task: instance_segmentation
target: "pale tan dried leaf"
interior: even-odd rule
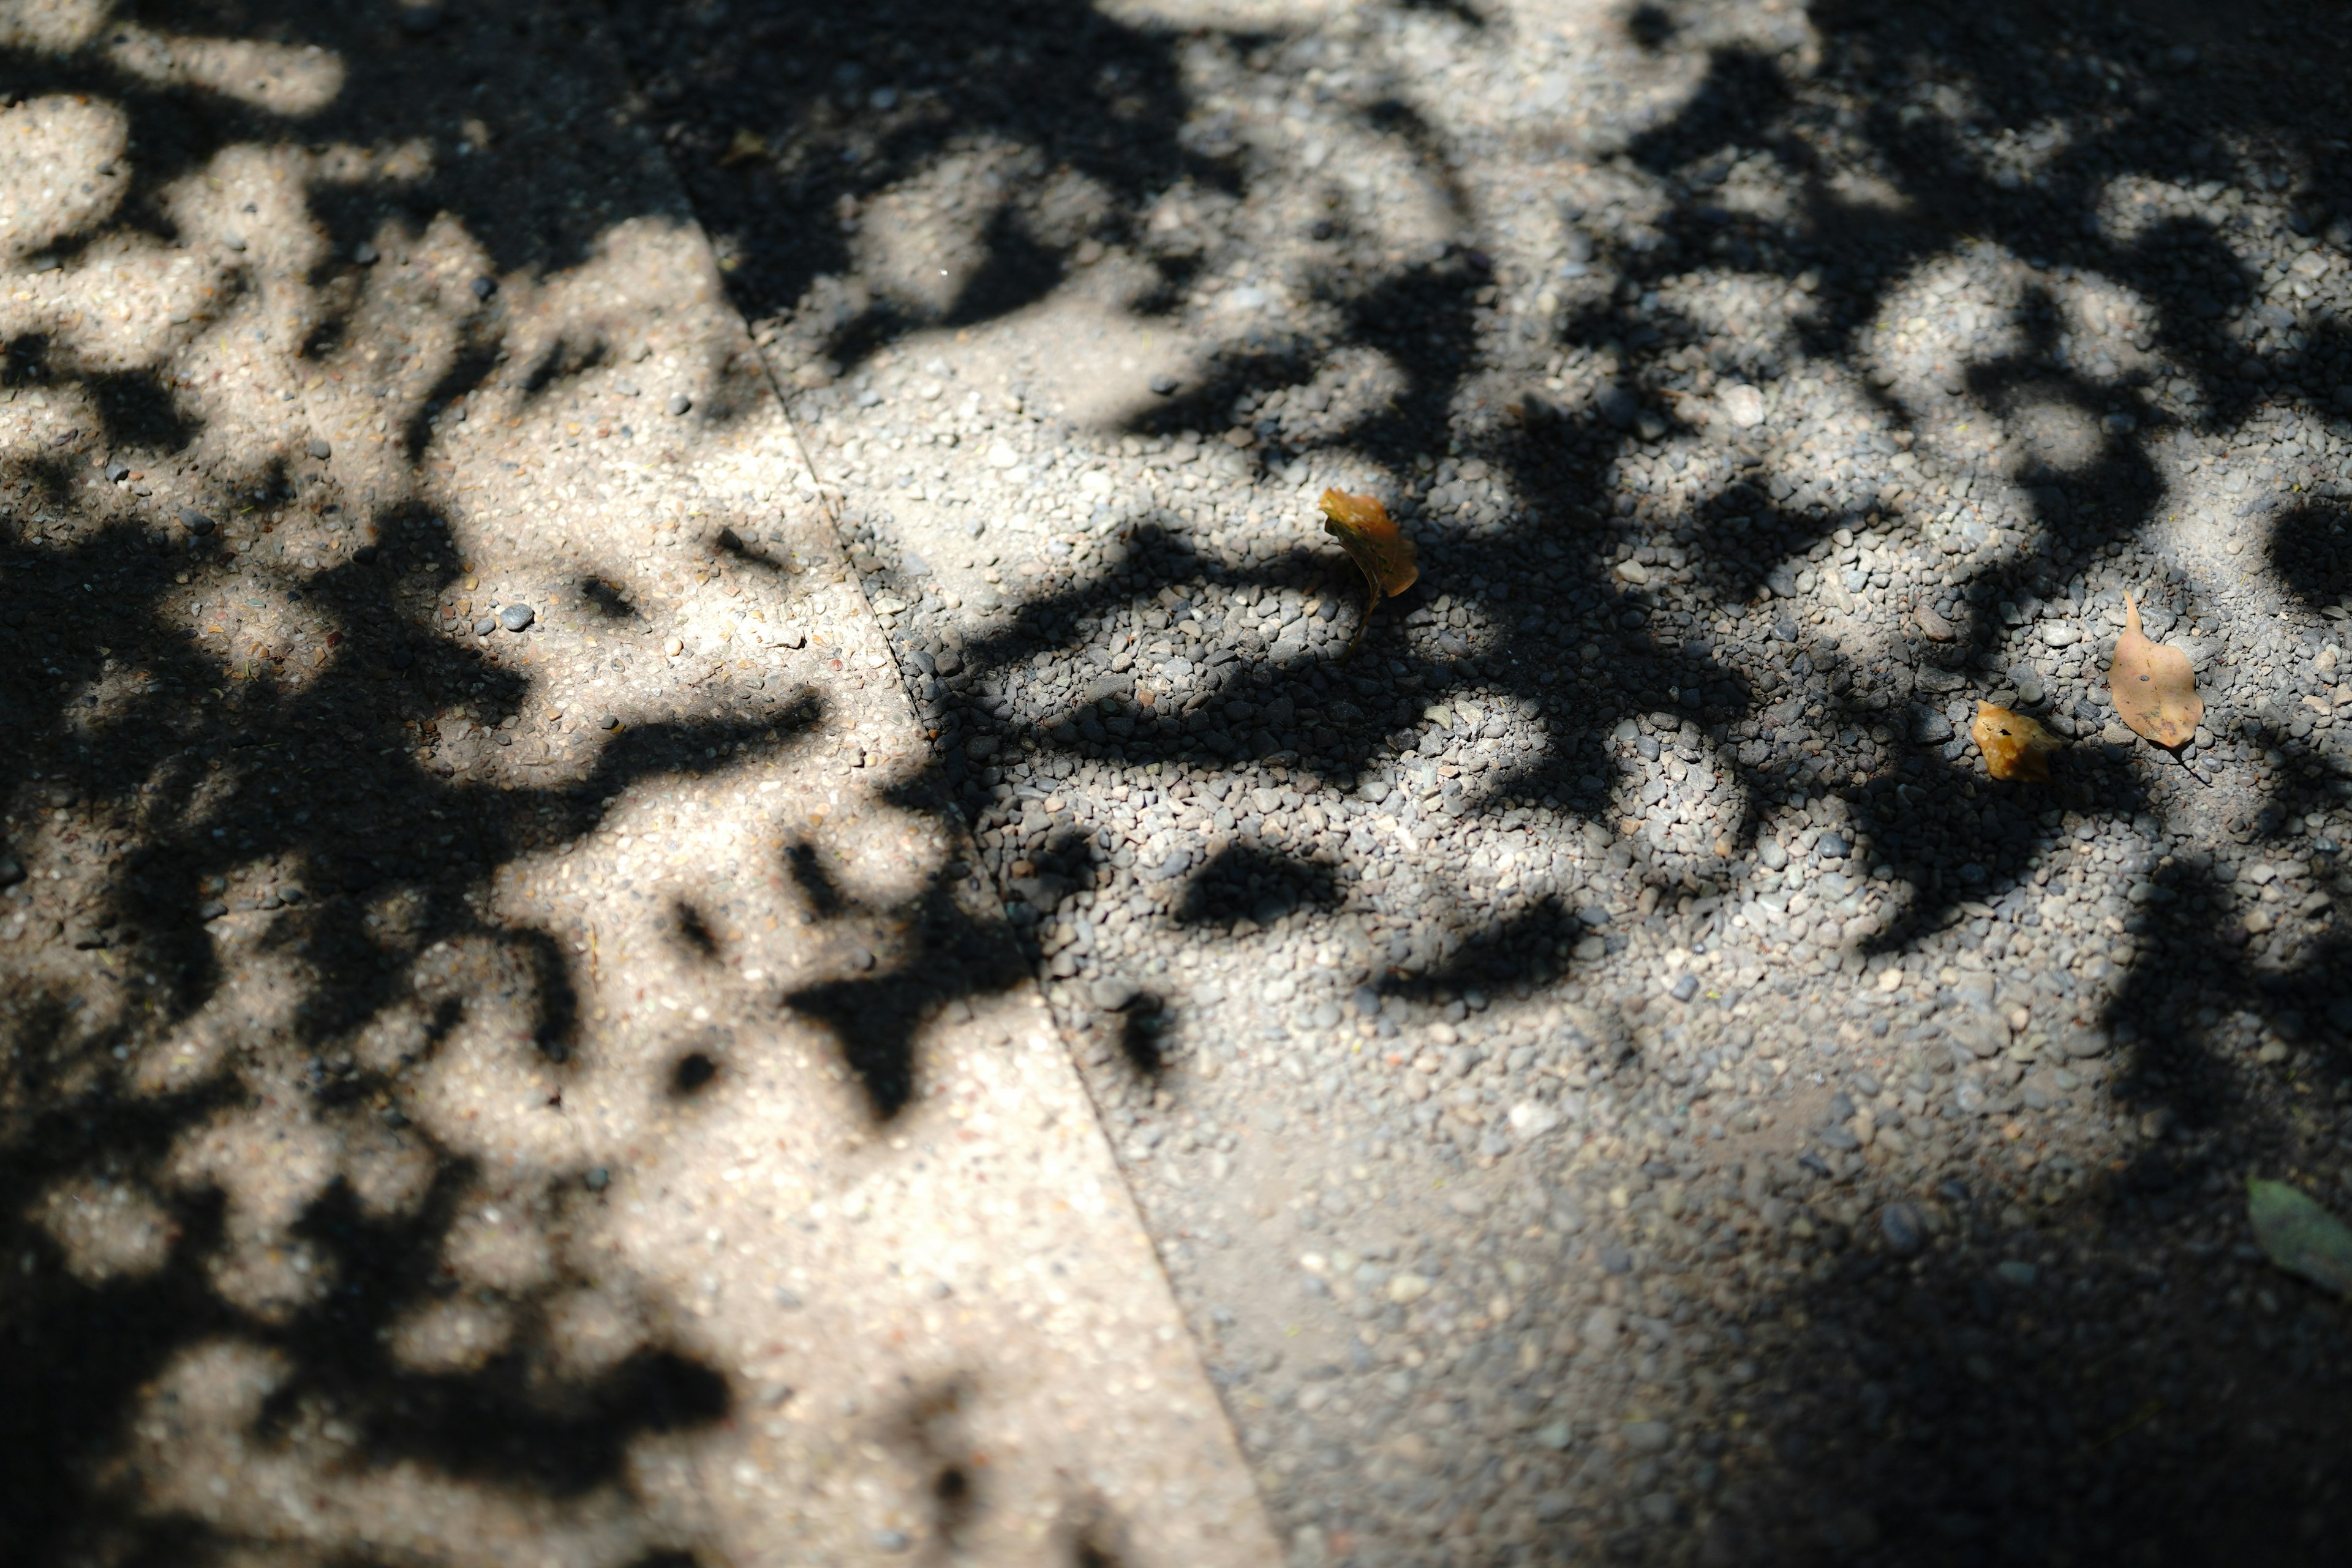
[[[2135,597],[2126,594],[2126,628],[2117,639],[2109,674],[2111,696],[2118,717],[2135,732],[2160,746],[2176,749],[2192,739],[2201,720],[2202,707],[2189,658],[2183,650],[2152,642],[2143,632]]]

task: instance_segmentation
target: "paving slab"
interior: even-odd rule
[[[770,378],[595,10],[522,5],[294,7],[268,20],[129,18],[66,4],[11,8],[0,173],[6,195],[4,601],[7,631],[0,1215],[6,1240],[0,1540],[11,1559],[789,1563],[879,1561],[1250,1563],[1276,1558],[1253,1482],[1079,1079],[961,825],[940,810],[925,740]]]
[[[2345,1205],[2347,711],[2352,200],[2340,186],[2347,35],[2327,7],[1912,6],[1569,0],[879,0],[152,14],[33,4],[5,12],[5,647],[6,1231],[4,1525],[30,1559],[540,1557],[556,1561],[1264,1558],[1301,1564],[2328,1560],[2345,1499],[2303,1456],[2344,1447],[2342,1305],[2276,1269],[2244,1224],[2249,1174]],[[2118,721],[2105,670],[2127,604],[2198,672],[2204,723],[2168,752]],[[1329,485],[1381,496],[1419,552],[1419,582],[1370,616],[1316,508]],[[1971,732],[1980,701],[2033,715],[2063,740],[2048,783],[1993,778]],[[1135,1208],[1086,1139],[1065,1042]],[[1185,1331],[1144,1300],[1162,1270]]]

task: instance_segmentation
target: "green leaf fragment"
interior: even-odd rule
[[[2249,1177],[2248,1213],[2257,1242],[2273,1264],[2340,1294],[2352,1296],[2352,1228],[2296,1188],[2288,1184]]]

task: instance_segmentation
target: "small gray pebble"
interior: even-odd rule
[[[198,910],[200,920],[209,921],[221,918],[228,912],[226,904],[219,900],[208,900],[200,904]]]
[[[1177,392],[1181,384],[1175,376],[1162,373],[1150,377],[1149,387],[1155,395],[1165,396],[1171,395]]]
[[[619,727],[620,721],[616,716],[607,714],[601,720],[600,728],[607,731],[615,730]]]
[[[494,279],[486,276],[474,279],[470,289],[478,300],[487,301],[497,292],[499,286]]]
[[[666,406],[668,414],[674,416],[681,416],[689,412],[693,405],[691,398],[682,393],[671,396],[667,401]]]
[[[1920,1211],[1911,1203],[1898,1202],[1888,1205],[1881,1214],[1881,1229],[1891,1249],[1900,1256],[1909,1257],[1919,1251],[1925,1242],[1926,1229]]]
[[[108,463],[104,470],[107,479],[110,482],[120,483],[127,479],[131,471],[128,464],[118,461]]]
[[[535,618],[534,610],[526,604],[515,603],[505,605],[499,611],[498,620],[509,632],[520,633],[531,625]]]
[[[1695,974],[1686,972],[1676,980],[1669,994],[1678,1002],[1687,1003],[1697,994],[1698,981]]]
[[[484,616],[475,620],[471,628],[475,635],[483,637],[490,636],[498,627],[498,621],[491,616]]]
[[[362,266],[370,266],[379,259],[379,252],[372,243],[361,242],[352,248],[352,257],[354,263]]]
[[[179,511],[179,520],[191,534],[201,537],[208,534],[214,531],[215,524],[209,517],[191,508],[182,507]]]
[[[317,460],[323,461],[330,459],[332,454],[331,444],[323,438],[313,438],[308,443],[307,449],[309,456]]]
[[[1625,1423],[1621,1428],[1621,1433],[1629,1446],[1638,1453],[1660,1453],[1672,1443],[1672,1430],[1665,1423],[1655,1421],[1634,1421]]]
[[[913,1543],[911,1537],[906,1532],[894,1530],[885,1530],[875,1532],[874,1541],[878,1550],[890,1553],[899,1553],[910,1550]]]
[[[587,1172],[584,1179],[586,1187],[591,1191],[603,1191],[609,1185],[610,1174],[608,1168],[600,1165],[592,1168]]]

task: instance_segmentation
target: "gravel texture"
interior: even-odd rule
[[[10,8],[13,104],[0,111],[6,238],[0,412],[0,1557],[12,1563],[521,1561],[575,1568],[871,1559],[1275,1563],[1263,1508],[1080,1083],[958,825],[924,805],[927,752],[826,515],[796,497],[794,434],[592,8],[304,6],[266,24],[194,16],[187,34],[63,4]]]
[[[2242,1177],[2288,1172],[2340,1205],[2347,991],[2335,913],[2352,754],[2340,736],[2352,195],[2342,187],[2343,20],[2322,7],[2262,6],[2243,27],[2182,8],[1420,5],[1240,7],[1169,3],[980,12],[910,4],[844,17],[733,5],[679,29],[623,13],[666,137],[758,331],[953,793],[1066,1028],[1297,1563],[2324,1560],[2347,1503],[2316,1458],[2343,1443],[2344,1311],[2249,1251]],[[2104,675],[2127,591],[2200,670],[2206,725],[2175,757],[2115,722]],[[1381,494],[1420,545],[1423,577],[1343,659],[1363,591],[1313,519],[1327,484]],[[2047,789],[1995,785],[1967,737],[1979,700],[2030,710],[2070,742]]]
[[[81,1351],[219,1329],[240,1349],[74,1386],[98,1481],[144,1463],[202,1534],[276,1539],[346,1455],[459,1454],[509,1511],[396,1543],[436,1561],[527,1530],[596,1563],[747,1541],[762,1507],[822,1518],[824,1557],[1241,1561],[1257,1542],[1231,1493],[1188,1490],[1223,1449],[1183,1345],[1139,1375],[1110,1348],[1168,1344],[1142,1297],[1098,1338],[1055,1317],[1063,1269],[1147,1273],[1109,1171],[1023,1163],[1077,1113],[1035,1006],[1048,1005],[1293,1563],[2328,1562],[2346,1528],[2346,1308],[2263,1263],[2242,1217],[2250,1173],[2352,1210],[2342,859],[2352,826],[2351,699],[2352,191],[2345,186],[2347,24],[2333,8],[1329,3],[723,5],[501,12],[463,58],[395,71],[393,29],[337,44],[348,86],[293,42],[52,35],[79,12],[32,10],[10,46],[59,77],[16,108],[6,615],[16,659],[0,911],[12,982],[11,1210],[45,1333],[100,1302],[138,1328],[62,1339]],[[283,1384],[294,1462],[245,1493],[188,1463],[185,1432],[262,1432],[236,1391],[336,1362],[315,1305],[368,1226],[445,1290],[378,1313],[398,1375]],[[176,249],[129,227],[75,249],[110,163],[88,103],[195,81],[222,117],[335,111],[298,146],[233,123],[142,187]],[[990,1388],[937,1373],[1015,1321],[1034,1331],[1003,1367],[1037,1405],[1099,1387],[1202,1458],[1162,1485],[1114,1423],[992,1486],[973,1481]],[[2175,755],[2116,723],[2103,678],[2126,595],[2199,670],[2205,727]],[[1420,547],[1421,584],[1375,610],[1313,513],[1331,485],[1381,495]],[[1980,700],[2031,711],[2068,742],[2045,788],[1995,784],[1967,737]],[[568,1144],[467,1129],[474,1085],[543,1110],[586,1015]],[[527,1067],[394,1088],[445,1032],[534,1046]],[[362,1106],[381,1158],[352,1154],[281,1106]],[[793,1196],[729,1208],[698,1256],[683,1214],[746,1177]],[[117,324],[168,321],[177,357],[107,356]],[[638,1228],[563,1215],[676,1194],[684,1211]],[[817,1168],[876,1173],[863,1206],[819,1208]],[[1062,1201],[1100,1222],[1058,1257],[1036,1215]],[[965,1176],[932,1165],[972,1139],[1018,1155]],[[669,1440],[730,1410],[751,1449]],[[876,1293],[814,1306],[797,1267]],[[1240,1545],[1169,1544],[1214,1508]],[[912,1017],[967,1031],[919,1062]],[[461,21],[409,6],[410,37],[450,39]],[[646,1480],[616,1483],[608,1409]],[[999,1317],[934,1342],[966,1300]],[[504,1443],[453,1447],[469,1409]]]

